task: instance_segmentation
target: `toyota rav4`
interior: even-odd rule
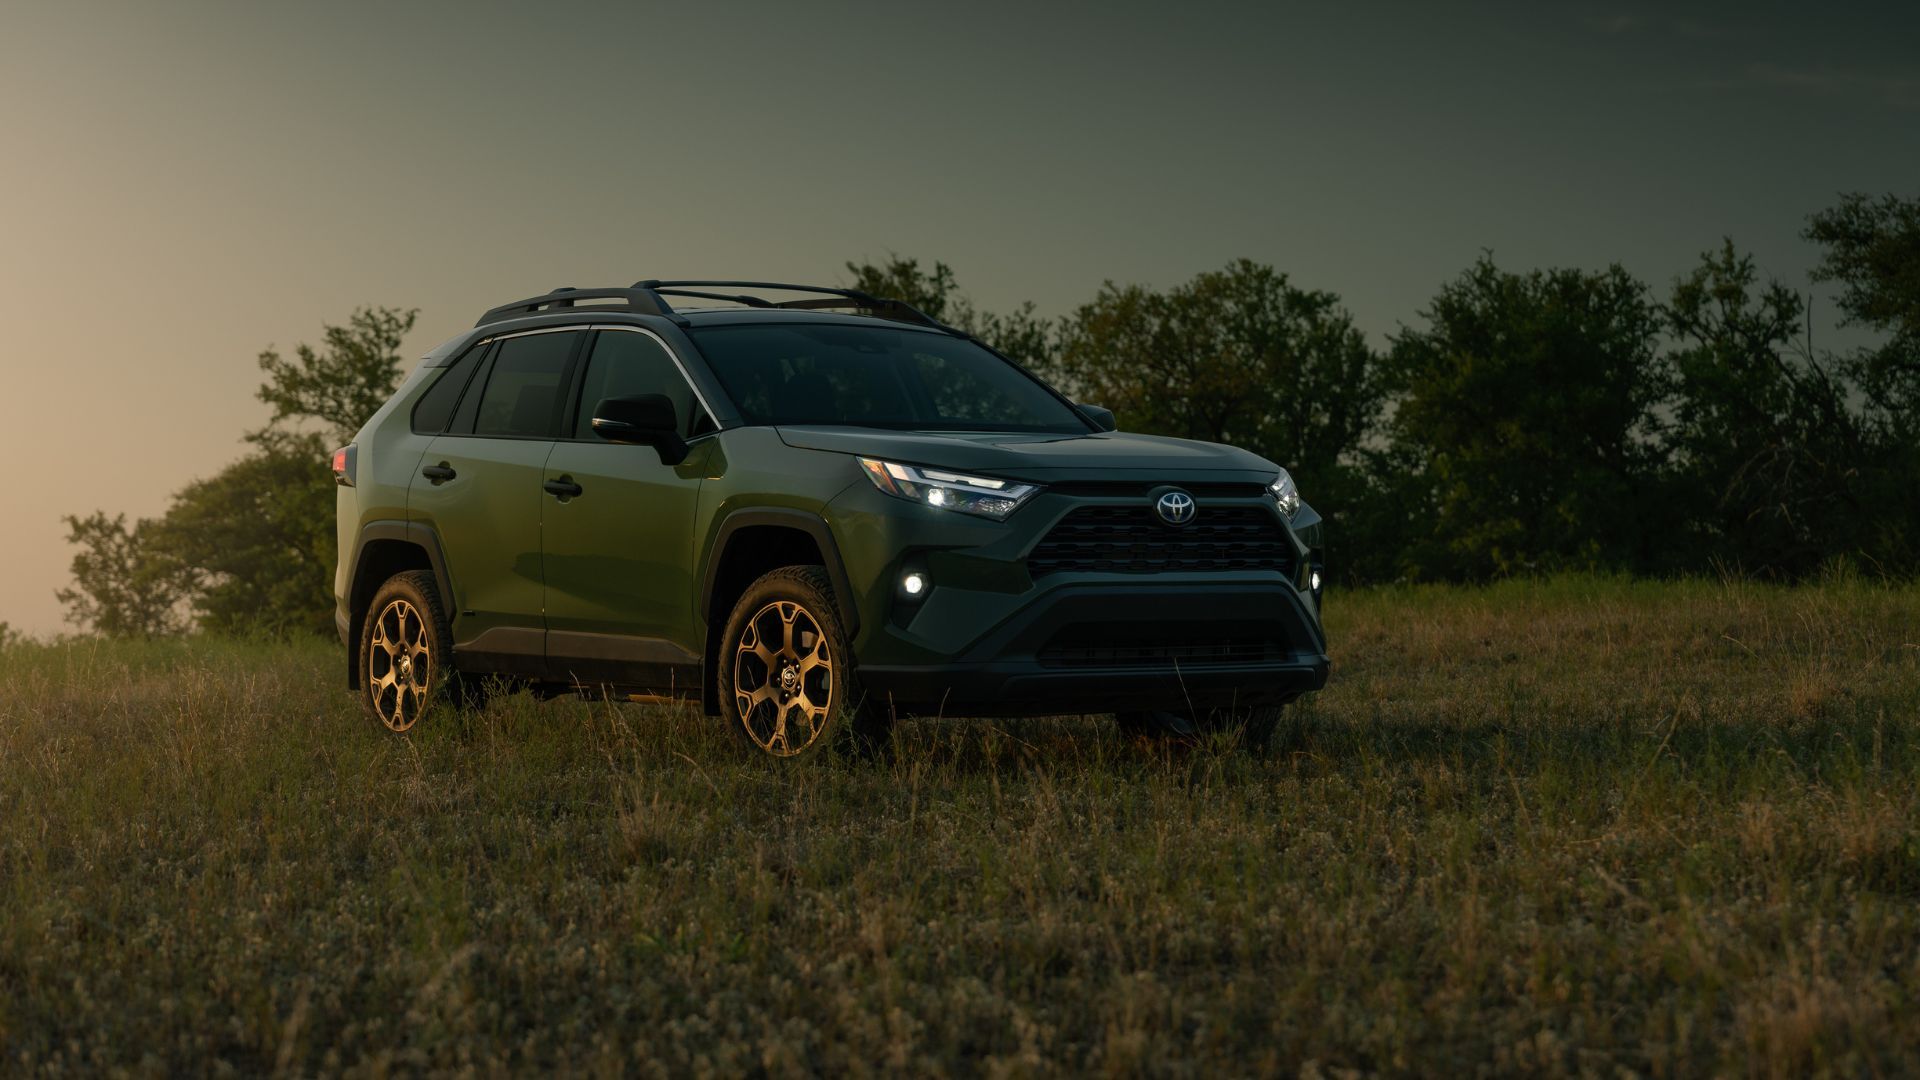
[[[1234,446],[1117,432],[1110,411],[1074,402],[1005,356],[905,304],[855,291],[763,283],[647,280],[625,289],[564,289],[490,310],[475,327],[435,349],[332,462],[338,493],[337,613],[350,686],[387,728],[407,731],[438,697],[470,703],[491,676],[551,692],[695,698],[758,751],[783,758],[879,742],[900,714],[967,716],[1112,713],[1133,732],[1178,738],[1230,731],[1262,744],[1286,702],[1323,685],[1329,668],[1321,620],[1320,522],[1283,468]]]

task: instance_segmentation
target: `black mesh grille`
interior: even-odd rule
[[[1201,504],[1192,522],[1180,527],[1167,526],[1146,506],[1088,506],[1072,511],[1048,533],[1027,558],[1029,571],[1035,578],[1057,572],[1154,573],[1212,572],[1269,569],[1292,574],[1292,550],[1280,525],[1266,508],[1255,505],[1226,506]]]

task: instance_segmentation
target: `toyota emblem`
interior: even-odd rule
[[[1162,521],[1169,525],[1178,526],[1186,524],[1193,519],[1196,506],[1194,498],[1187,492],[1179,490],[1171,490],[1160,495],[1154,503],[1154,509]]]

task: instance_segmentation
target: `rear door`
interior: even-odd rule
[[[566,390],[586,331],[569,329],[528,333],[502,338],[468,385],[447,431],[429,444],[409,489],[409,519],[430,523],[440,541],[454,595],[450,599],[458,652],[466,663],[492,670],[545,675],[545,629],[541,540],[544,469],[566,410]]]
[[[693,530],[700,484],[709,467],[714,440],[697,437],[714,430],[713,420],[662,339],[641,329],[600,328],[590,344],[567,427],[546,464],[546,479],[560,494],[547,494],[543,515],[545,588],[549,656],[556,674],[584,682],[608,682],[670,690],[697,686],[699,643],[694,638]],[[653,447],[609,443],[592,432],[591,417],[600,400],[660,393],[672,400],[683,437],[693,440],[689,456],[677,466],[664,466]]]

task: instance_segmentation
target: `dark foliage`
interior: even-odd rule
[[[1644,486],[1658,462],[1651,435],[1665,386],[1658,360],[1659,313],[1645,286],[1616,266],[1596,274],[1560,269],[1519,274],[1499,270],[1488,255],[1443,289],[1425,314],[1429,327],[1401,331],[1386,361],[1400,399],[1389,434],[1416,478],[1410,488],[1420,512],[1408,518],[1401,566],[1412,578],[1472,578],[1573,567],[1647,567],[1652,559]]]
[[[320,350],[302,343],[291,361],[268,349],[258,360],[267,377],[257,395],[274,409],[269,426],[244,437],[252,449],[238,461],[178,492],[164,515],[128,526],[124,517],[68,518],[69,541],[79,548],[73,560],[74,585],[57,593],[73,623],[111,637],[149,637],[177,632],[190,625],[225,633],[331,632],[331,577],[335,556],[334,490],[325,458],[332,442],[345,442],[390,397],[402,376],[399,348],[417,313],[377,307],[355,311],[346,326],[325,326]]]

